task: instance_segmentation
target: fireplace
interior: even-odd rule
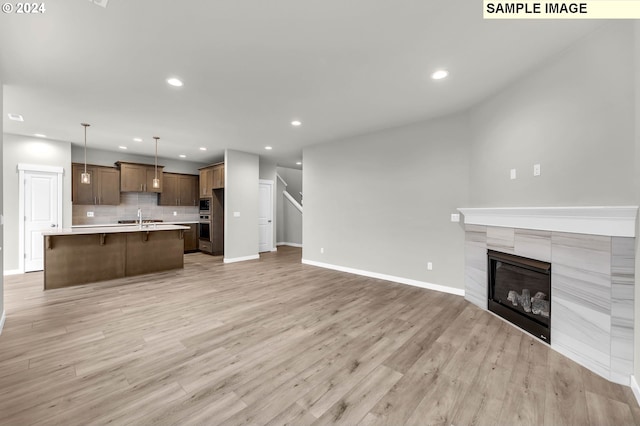
[[[495,251],[487,250],[488,264],[488,309],[545,342],[550,343],[551,273],[551,264],[549,263]]]

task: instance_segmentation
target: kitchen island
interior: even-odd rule
[[[185,226],[161,224],[150,224],[142,226],[136,225],[73,228],[47,231],[43,232],[44,240],[44,289],[46,290],[156,272],[183,268],[184,231],[190,229]]]

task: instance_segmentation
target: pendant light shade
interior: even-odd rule
[[[155,176],[153,180],[152,186],[156,189],[160,188],[160,180],[158,179],[157,168],[157,153],[158,143],[159,137],[155,136],[154,135],[155,143]]]
[[[87,128],[91,125],[86,123],[81,123],[81,124],[84,128],[84,171],[81,175],[81,183],[84,184],[90,184],[91,182],[91,177],[87,170],[86,152],[87,148],[87,137],[86,139]]]

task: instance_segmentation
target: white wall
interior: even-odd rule
[[[225,150],[225,212],[224,257],[225,261],[241,260],[258,257],[258,209],[259,169],[259,156],[234,150]],[[235,212],[239,213],[239,217],[234,216]]]
[[[89,148],[87,150],[87,163],[90,164],[113,167],[116,161],[120,161],[135,162],[145,164],[155,164],[155,156],[145,156],[130,154],[123,152],[115,152]],[[174,173],[194,174],[195,175],[199,174],[198,168],[206,166],[206,163],[196,162],[176,159],[158,158],[158,166],[165,166],[164,171]],[[71,151],[72,155],[72,162],[79,163],[84,163],[84,147],[72,145]]]
[[[636,190],[634,186],[635,148],[634,81],[633,24],[623,22],[606,25],[506,88],[502,92],[471,110],[471,129],[472,141],[470,193],[472,207],[491,206],[625,205],[636,202]],[[541,176],[533,177],[533,164],[541,164]],[[509,180],[510,168],[517,168],[517,180]]]
[[[4,183],[3,170],[4,170],[3,161],[4,134],[3,131],[3,120],[0,120],[0,216],[2,219],[0,222],[0,249],[2,252],[2,256],[0,256],[0,271],[4,272],[4,253],[6,250],[6,245],[4,242],[4,215],[3,204],[4,192],[3,187]],[[4,282],[3,278],[4,274],[0,272],[0,332],[1,334],[5,318],[4,301]],[[3,99],[3,86],[2,77],[0,74],[0,99]],[[0,116],[4,117],[3,107],[0,103]]]
[[[635,145],[636,149],[635,154],[636,173],[635,188],[640,188],[640,120],[637,115],[640,114],[640,21],[636,21],[634,27],[634,55],[635,62],[634,67],[635,73]],[[634,363],[634,375],[636,380],[640,379],[640,272],[640,238],[636,237],[636,241],[635,278],[634,337],[634,352],[635,356]],[[640,191],[636,191],[636,205],[640,205]],[[640,229],[640,219],[636,224],[636,230]]]
[[[304,150],[304,188],[303,259],[463,289],[463,233],[460,225],[449,222],[449,215],[458,207],[507,206],[632,205],[639,202],[640,187],[635,185],[635,80],[639,71],[634,66],[634,40],[633,23],[620,21],[607,24],[506,87],[499,93],[475,106],[465,113],[310,147]],[[533,178],[534,163],[541,164],[543,175]],[[510,168],[517,168],[519,179],[509,180]],[[426,271],[427,261],[433,262],[433,271]]]
[[[469,133],[466,113],[309,147],[304,149],[303,186],[304,199],[303,242],[303,260],[317,262],[463,289],[464,259],[463,255],[464,233],[460,224],[450,222],[450,214],[456,212],[456,208],[468,204]],[[427,270],[427,262],[433,262],[433,270]]]
[[[19,178],[17,167],[18,163],[63,167],[64,171],[63,180],[63,216],[62,223],[63,227],[70,227],[72,220],[71,187],[71,143],[9,134],[3,134],[3,202],[5,206],[12,206],[5,210],[4,249],[4,271],[16,271],[19,267],[19,255],[18,251],[19,243],[18,229],[19,225],[18,211],[19,197]]]
[[[302,190],[302,170],[282,167],[277,167],[277,174],[287,183],[286,188],[279,178],[276,187],[277,215],[278,224],[277,243],[282,244],[302,245],[302,226],[303,216],[283,194],[284,189],[299,203],[303,202],[300,193]]]
[[[288,185],[286,188],[289,193],[302,205],[302,197],[299,192],[302,192],[303,180],[303,174],[301,169],[297,169],[282,167],[278,167],[277,172],[281,177]]]

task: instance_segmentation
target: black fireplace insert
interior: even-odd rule
[[[551,264],[546,262],[494,251],[488,250],[488,309],[544,341],[550,343],[551,288]]]

